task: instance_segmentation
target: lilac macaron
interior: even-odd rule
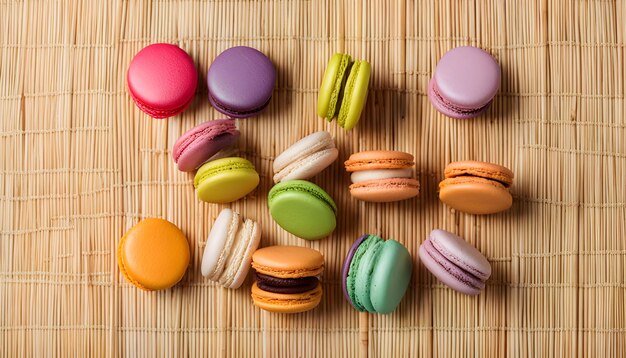
[[[482,49],[469,46],[455,48],[447,52],[439,61],[433,76],[429,83],[428,90],[428,97],[435,108],[443,114],[451,118],[464,119],[476,117],[485,112],[489,107],[500,86],[501,70],[495,59],[488,53]]]
[[[232,118],[245,118],[253,116],[259,113],[268,105],[273,92],[276,77],[275,68],[268,57],[254,48],[240,46],[227,49],[215,58],[209,69],[207,76],[207,82],[210,102],[218,111]]]
[[[443,230],[437,229],[432,231],[428,239],[422,243],[419,249],[419,257],[426,268],[443,283],[453,289],[459,292],[470,295],[477,295],[485,288],[485,283],[491,275],[491,265],[483,255],[474,247],[468,243],[462,238],[454,234]]]
[[[188,172],[194,170],[210,159],[219,151],[235,144],[240,135],[240,133],[235,124],[235,120],[229,119],[220,119],[203,123],[189,130],[178,139],[174,145],[172,151],[172,156],[180,171]]]

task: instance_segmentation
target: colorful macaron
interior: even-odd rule
[[[321,300],[322,290],[318,277],[324,271],[324,259],[322,254],[316,250],[304,247],[292,246],[271,246],[257,250],[252,257],[252,266],[256,271],[256,281],[253,285],[251,291],[254,304],[260,308],[270,312],[289,313],[295,313],[307,311],[317,307]]]
[[[194,185],[198,198],[203,201],[213,203],[228,203],[239,199],[245,196],[251,192],[258,186],[260,179],[258,174],[253,164],[244,158],[234,157],[228,157],[207,162],[200,167],[197,172],[194,179]]]
[[[172,287],[182,279],[187,269],[190,259],[190,250],[188,241],[180,229],[173,224],[166,220],[155,218],[149,218],[141,221],[127,231],[120,241],[117,250],[117,262],[122,275],[131,283],[141,289],[149,291],[166,289]]]
[[[337,207],[332,198],[320,187],[310,182],[302,180],[291,180],[278,183],[268,193],[268,204],[272,218],[285,230],[298,237],[309,240],[317,240],[326,237],[332,233],[336,226],[336,217]]]
[[[209,100],[216,110],[232,118],[247,118],[258,114],[268,105],[273,92],[276,78],[275,68],[268,57],[256,49],[244,46],[238,46],[226,50],[216,57],[210,66],[207,75],[207,81],[209,96]]]
[[[302,179],[308,179],[316,175],[335,161],[338,156],[338,152],[331,134],[325,131],[319,131],[305,137],[292,145],[275,158],[273,165],[274,176],[273,178],[275,183],[287,180]]]
[[[404,296],[409,285],[412,273],[412,259],[406,247],[394,240],[386,240],[374,235],[363,235],[355,241],[348,253],[343,264],[341,280],[344,297],[356,310],[385,314],[394,311]]]
[[[488,53],[482,49],[470,46],[455,48],[447,52],[439,61],[433,76],[429,83],[428,90],[428,97],[435,108],[443,114],[449,117],[461,119],[477,117],[486,111],[490,105],[500,86],[501,70],[496,60]]]
[[[469,295],[477,295],[485,288],[485,283],[491,275],[491,265],[483,255],[474,247],[458,236],[444,230],[437,229],[432,231],[428,239],[422,243],[419,249],[419,257],[426,268],[443,283],[456,291]]]
[[[344,164],[347,171],[352,173],[351,178],[350,192],[352,196],[360,200],[375,202],[390,202],[408,199],[419,195],[420,184],[418,180],[413,178],[414,157],[410,154],[397,151],[366,151],[353,154]]]
[[[192,58],[186,52],[175,45],[163,43],[158,43],[147,46],[137,53],[130,64],[127,73],[127,83],[130,94],[137,106],[144,112],[154,118],[166,118],[179,114],[191,104],[196,90],[198,74]]]
[[[512,197],[508,189],[512,184],[514,175],[512,171],[500,165],[476,161],[461,161],[450,163],[445,169],[445,179],[439,183],[439,194],[440,200],[449,206],[459,211],[471,214],[491,214],[501,212],[510,208],[512,204]]]
[[[245,280],[250,267],[252,256],[260,243],[261,231],[256,222],[249,219],[244,219],[240,214],[228,209],[223,209],[214,223],[208,236],[202,260],[201,271],[202,275],[214,281],[227,288],[235,289],[241,286]]]
[[[366,103],[368,91],[371,68],[370,64],[366,61],[360,60],[353,61],[349,54],[335,53],[329,62],[323,77],[318,96],[317,113],[319,117],[332,121],[336,116],[338,125],[348,130],[354,128],[357,124],[361,116],[361,113]]]
[[[230,119],[220,119],[203,123],[191,129],[182,135],[176,142],[173,147],[172,152],[173,159],[180,171],[188,172],[196,169],[212,157],[221,150],[234,145],[241,134],[235,125],[235,121]]]

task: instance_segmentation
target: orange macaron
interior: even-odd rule
[[[127,231],[120,241],[117,250],[117,260],[120,270],[125,278],[138,288],[149,291],[160,290],[170,288],[180,281],[186,272],[190,259],[190,250],[188,241],[182,231],[173,224],[166,220],[155,218],[149,218],[141,221]]]
[[[459,211],[472,214],[491,214],[508,210],[512,205],[512,197],[508,189],[513,184],[514,173],[506,167],[491,163],[467,160],[449,163],[444,170],[445,179],[439,183],[439,194],[440,200],[449,206]]]
[[[413,176],[414,157],[408,153],[396,151],[366,151],[353,154],[344,164],[347,171],[352,173],[351,178],[350,192],[352,196],[360,200],[372,202],[390,202],[408,199],[419,195],[420,183]]]

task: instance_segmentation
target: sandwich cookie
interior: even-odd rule
[[[349,54],[335,53],[328,64],[319,91],[318,98],[317,113],[319,117],[332,121],[335,116],[340,127],[349,130],[356,126],[359,120],[367,99],[368,90],[371,67],[367,61],[361,60],[353,61]]]
[[[226,50],[214,59],[207,73],[207,82],[210,102],[216,110],[232,118],[247,118],[258,114],[268,106],[274,87],[276,79],[275,69],[270,59],[265,55],[254,48],[243,46],[238,46]]]
[[[226,119],[218,119],[220,120],[209,121],[192,128],[180,137],[173,146],[172,153],[173,159],[180,171],[189,172],[195,170],[221,150],[235,145],[240,135],[240,131],[236,128],[234,120]]]
[[[308,179],[316,175],[335,161],[338,156],[338,151],[335,146],[335,142],[329,132],[324,131],[320,131],[305,137],[292,145],[275,158],[273,165],[274,176],[273,178],[275,183],[288,180],[301,179]]]
[[[477,117],[486,111],[490,105],[500,86],[501,71],[497,62],[490,54],[483,50],[472,46],[465,46],[452,49],[443,56],[438,63],[434,74],[428,85],[428,98],[437,110],[448,117],[460,119]]]
[[[310,182],[302,180],[291,180],[278,183],[268,193],[268,204],[272,218],[284,229],[294,235],[307,240],[317,240],[329,236],[336,227],[336,217],[337,207],[332,198],[320,187]]]
[[[148,291],[160,290],[170,288],[180,281],[186,272],[190,259],[190,250],[188,241],[180,229],[165,219],[149,218],[141,221],[127,231],[120,241],[117,250],[117,262],[122,275],[131,283],[141,289]]]
[[[260,180],[253,164],[244,158],[234,157],[228,157],[210,161],[202,165],[198,170],[194,179],[194,185],[198,198],[203,201],[213,203],[228,203],[239,199],[245,196],[254,190],[258,185]]]
[[[363,235],[354,242],[344,261],[341,279],[343,294],[347,301],[357,310],[384,314],[393,312],[404,296],[409,285],[412,272],[412,259],[407,249],[401,244],[394,240],[386,240],[374,235]]]
[[[459,292],[469,295],[478,295],[485,286],[485,283],[491,275],[491,266],[485,257],[474,247],[458,236],[444,230],[437,229],[432,231],[428,239],[422,243],[419,249],[419,256],[422,262],[427,269],[442,282],[449,287]]]
[[[508,189],[512,184],[514,175],[512,171],[500,165],[476,161],[460,161],[448,164],[445,169],[445,179],[439,183],[439,194],[440,200],[449,206],[459,211],[471,214],[492,214],[507,210],[512,206],[512,197]]]
[[[414,157],[410,154],[396,151],[367,151],[353,154],[344,164],[347,171],[352,172],[351,177],[352,183],[349,188],[352,196],[360,200],[374,202],[390,202],[408,199],[419,195],[420,184],[418,180],[413,178]]]
[[[318,277],[324,271],[324,259],[321,253],[316,250],[304,247],[292,246],[271,246],[257,250],[252,257],[252,266],[256,271],[256,280],[251,289],[253,303],[260,308],[270,312],[289,313],[295,313],[307,311],[316,307],[321,302],[322,290]]]
[[[198,74],[192,59],[186,52],[175,45],[163,43],[158,43],[147,46],[137,53],[129,65],[126,78],[129,92],[133,100],[140,110],[154,118],[165,118],[174,116],[182,112],[191,104],[196,90]]]

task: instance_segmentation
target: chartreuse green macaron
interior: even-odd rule
[[[351,129],[356,126],[359,120],[367,98],[371,66],[367,61],[361,60],[353,61],[349,54],[335,53],[328,64],[321,83],[318,98],[317,113],[319,117],[327,119],[329,121],[336,117],[339,125],[347,130]]]
[[[272,188],[268,195],[268,204],[272,218],[284,229],[298,237],[309,240],[317,240],[328,236],[336,228],[336,205],[332,198],[320,187],[310,182],[303,180],[287,180],[279,183]]]
[[[228,157],[208,162],[201,166],[196,173],[194,180],[194,185],[198,199],[212,203],[228,203],[242,198],[256,188],[259,183],[259,176],[253,164],[244,158],[232,157]]]
[[[346,257],[342,271],[342,284],[345,297],[358,311],[365,311],[377,313],[390,313],[397,307],[404,296],[409,284],[412,272],[412,259],[406,247],[394,240],[386,240],[374,235],[364,235],[355,242]]]

